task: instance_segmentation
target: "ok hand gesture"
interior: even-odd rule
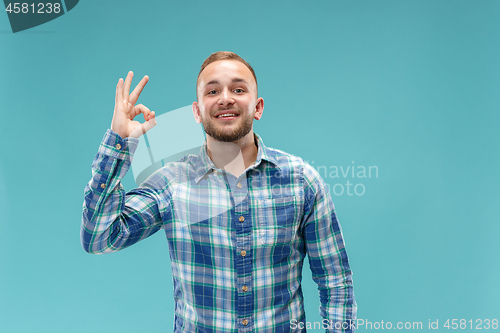
[[[142,104],[135,105],[142,91],[149,79],[149,77],[145,75],[129,96],[129,92],[134,72],[130,71],[127,76],[125,82],[120,78],[117,85],[116,90],[114,114],[112,120],[111,129],[123,138],[130,137],[138,138],[156,125],[155,113]],[[135,117],[142,113],[146,121],[143,123],[133,120]]]

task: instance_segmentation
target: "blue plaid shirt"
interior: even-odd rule
[[[301,284],[303,262],[307,253],[313,278],[318,286],[323,327],[329,332],[352,332],[356,312],[351,273],[340,227],[328,189],[316,170],[299,158],[265,146],[259,136],[255,135],[258,151],[257,160],[238,178],[215,166],[206,153],[206,141],[198,156],[189,155],[177,162],[169,163],[149,177],[140,187],[125,193],[120,181],[129,168],[139,139],[123,138],[109,129],[105,135],[92,165],[92,178],[85,189],[81,235],[82,247],[89,253],[101,254],[121,250],[164,228],[169,247],[174,285],[175,311],[174,332],[305,332],[306,325]]]

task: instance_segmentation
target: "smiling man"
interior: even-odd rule
[[[232,52],[216,52],[206,59],[201,68],[197,82],[197,102],[192,103],[195,121],[202,124],[206,134],[206,141],[198,155],[189,155],[177,162],[169,163],[150,176],[140,187],[125,193],[120,182],[129,167],[140,136],[155,125],[155,114],[142,104],[135,104],[148,80],[147,75],[129,95],[133,73],[129,73],[125,81],[119,80],[116,91],[115,107],[111,128],[105,135],[92,166],[93,175],[85,190],[81,236],[83,249],[90,253],[107,253],[121,250],[164,228],[169,247],[174,285],[175,311],[174,332],[305,332],[307,327],[315,327],[306,322],[301,284],[303,260],[308,255],[314,281],[318,284],[320,301],[321,327],[330,332],[353,332],[356,312],[351,273],[340,227],[328,189],[317,172],[300,158],[265,146],[262,139],[253,132],[253,121],[262,118],[265,100],[258,96],[257,80],[251,65]],[[146,121],[141,124],[133,119],[142,112]]]

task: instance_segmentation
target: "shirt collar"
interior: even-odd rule
[[[216,167],[208,155],[207,150],[207,143],[206,139],[204,143],[200,150],[195,165],[195,172],[196,176],[195,181],[197,184],[209,171],[218,169]],[[256,143],[258,147],[258,152],[256,160],[253,166],[258,166],[264,160],[274,164],[277,168],[281,170],[281,169],[275,157],[274,152],[264,145],[263,141],[258,134],[254,133],[254,138]]]

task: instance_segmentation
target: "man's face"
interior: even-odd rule
[[[263,98],[257,98],[257,87],[251,71],[242,63],[234,60],[220,60],[209,64],[200,75],[197,87],[198,101],[193,103],[193,111],[196,121],[203,124],[206,134],[218,141],[233,142],[242,138],[253,130],[253,119],[260,120],[263,109]]]

